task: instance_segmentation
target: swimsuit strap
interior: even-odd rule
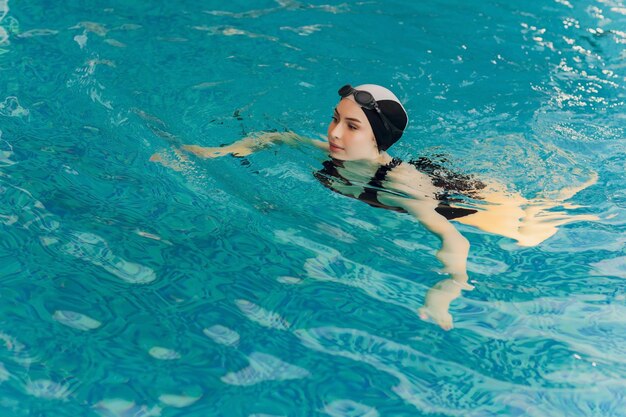
[[[382,183],[385,179],[388,172],[402,163],[402,161],[398,158],[393,158],[388,164],[380,166],[372,178],[368,183],[368,185],[374,187],[379,188],[383,188]]]
[[[384,188],[383,183],[388,173],[394,168],[400,165],[403,162],[398,158],[394,158],[388,164],[380,166],[363,190],[357,197],[347,194],[343,194],[349,197],[358,199],[366,203],[371,206],[399,212],[405,213],[407,211],[400,207],[389,206],[378,201],[377,195],[379,190]],[[331,178],[340,181],[346,185],[352,185],[351,182],[339,174],[337,166],[342,166],[340,161],[328,160],[323,162],[323,169],[314,173],[314,176],[325,186],[336,192],[342,193],[334,188],[332,182]],[[437,195],[437,199],[444,199],[435,210],[440,214],[449,220],[469,215],[478,211],[476,210],[458,207],[449,207],[449,201],[456,201],[452,198],[444,198],[449,195],[445,191]]]
[[[358,198],[368,201],[377,201],[377,196],[378,190],[383,188],[383,183],[389,171],[398,166],[403,162],[398,158],[393,158],[388,164],[380,166],[374,175]]]
[[[331,183],[330,178],[336,179],[340,181],[346,185],[352,185],[352,183],[340,174],[337,168],[338,165],[342,166],[340,162],[341,161],[327,160],[322,163],[324,168],[314,174],[318,180],[321,180],[325,185],[330,187]]]

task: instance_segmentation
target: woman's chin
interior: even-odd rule
[[[331,147],[329,151],[329,154],[332,158],[341,160],[345,160],[345,151],[344,153],[342,149],[334,149]]]

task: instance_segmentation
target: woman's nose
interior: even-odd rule
[[[342,124],[338,123],[331,129],[330,133],[332,137],[336,138],[340,138],[341,136],[342,130],[341,125]]]

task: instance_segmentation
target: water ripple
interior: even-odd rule
[[[455,1],[327,4],[288,0],[267,1],[265,5],[223,4],[220,11],[195,2],[120,5],[101,4],[86,10],[77,0],[57,6],[0,0],[0,43],[4,93],[0,99],[0,246],[1,306],[0,359],[1,405],[12,415],[100,415],[104,417],[176,415],[317,415],[344,416],[415,415],[499,416],[622,415],[625,407],[624,252],[624,122],[626,38],[623,0],[548,0],[520,3]],[[325,156],[309,148],[273,147],[244,159],[201,160],[175,150],[184,142],[215,147],[262,129],[296,129],[312,137],[325,128],[335,95],[327,86],[341,74],[366,81],[373,69],[405,102],[412,120],[394,155],[407,159],[423,155],[446,158],[462,172],[477,172],[529,197],[587,180],[589,171],[599,172],[599,183],[576,196],[577,213],[590,211],[604,220],[570,225],[540,246],[528,249],[510,248],[498,237],[459,226],[473,245],[468,267],[482,284],[452,305],[459,327],[450,333],[420,322],[415,313],[436,277],[435,240],[408,218],[331,195],[310,174]],[[148,162],[154,152],[163,164]]]
[[[626,279],[626,256],[623,256],[614,258],[610,259],[606,259],[592,264],[590,265],[594,268],[593,275],[600,275],[613,276]]]
[[[2,362],[0,362],[0,384],[8,380],[11,376],[7,370]]]
[[[354,401],[345,399],[339,399],[341,400],[336,400],[328,404],[324,407],[324,412],[332,417],[378,417],[380,415],[376,409]]]
[[[6,141],[1,139],[2,133],[0,130],[0,167],[5,167],[13,165],[17,162],[11,159],[14,155],[13,148],[10,143]]]
[[[51,213],[47,211],[43,203],[35,198],[31,192],[25,189],[0,180],[0,195],[4,204],[0,208],[0,221],[6,225],[15,227],[19,226],[25,229],[29,229],[37,233],[53,233],[59,229],[60,224]]]
[[[487,339],[512,340],[522,337],[527,340],[558,342],[569,347],[571,355],[582,355],[579,360],[584,360],[589,369],[601,364],[605,366],[603,371],[607,378],[619,378],[620,369],[626,372],[626,344],[625,331],[622,319],[626,313],[626,308],[619,304],[607,304],[591,297],[579,296],[578,299],[544,297],[525,302],[498,303],[487,309],[464,319],[464,329],[470,330]],[[610,368],[605,367],[609,364],[613,364]]]
[[[320,255],[306,261],[304,267],[308,277],[322,281],[334,282],[358,288],[373,298],[386,303],[395,305],[415,311],[421,306],[427,287],[401,277],[390,274],[384,274],[365,265],[356,263],[339,256],[328,256]]]
[[[32,29],[21,33],[17,35],[17,37],[22,38],[27,38],[45,36],[50,36],[55,35],[59,33],[59,31],[51,29],[41,28],[37,29]]]
[[[128,261],[114,254],[110,249],[106,241],[97,235],[91,233],[79,232],[75,232],[70,235],[70,241],[62,246],[62,251],[70,255],[101,267],[108,272],[129,283],[136,284],[146,284],[156,280],[156,273],[150,268],[140,264]]]
[[[295,334],[306,347],[335,356],[343,357],[370,365],[382,372],[397,378],[398,384],[391,389],[406,402],[425,412],[449,415],[472,415],[470,411],[479,408],[484,414],[487,410],[481,407],[488,404],[489,398],[511,391],[528,391],[527,387],[496,380],[465,367],[426,355],[411,348],[360,330],[331,327],[296,330]],[[486,413],[485,415],[497,415],[494,413]],[[464,381],[460,387],[459,381]]]
[[[49,380],[42,380],[29,381],[26,383],[25,388],[26,393],[35,397],[47,399],[61,400],[66,401],[72,392],[72,391],[69,385],[56,382]]]

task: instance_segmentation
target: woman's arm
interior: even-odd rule
[[[234,156],[245,156],[257,151],[268,147],[275,143],[285,143],[291,145],[295,145],[299,143],[305,143],[314,145],[322,149],[328,149],[328,143],[300,136],[292,132],[265,132],[244,138],[229,145],[220,147],[203,147],[195,145],[183,145],[183,149],[203,158],[215,158],[231,154]]]
[[[417,200],[409,198],[392,195],[386,195],[384,196],[379,193],[379,199],[382,203],[402,208],[412,215],[425,227],[442,240],[442,247],[437,251],[437,257],[444,266],[443,272],[449,273],[453,279],[461,285],[466,285],[468,277],[466,267],[469,250],[470,246],[468,241],[446,218],[435,211],[438,204],[436,200],[431,201],[425,200]]]
[[[435,210],[440,203],[435,198],[436,193],[440,190],[435,187],[428,176],[417,171],[412,165],[403,164],[390,171],[385,184],[386,189],[400,192],[408,197],[387,193],[378,193],[378,198],[381,203],[402,208],[412,215],[427,229],[438,237],[442,243],[436,255],[444,267],[443,271],[449,274],[451,278],[440,281],[429,290],[426,296],[425,305],[420,311],[420,316],[424,319],[430,316],[444,329],[450,329],[452,325],[452,318],[448,311],[450,303],[461,295],[461,290],[470,290],[474,288],[468,283],[467,260],[470,246],[468,241],[456,228],[453,224]]]
[[[426,296],[424,307],[419,310],[419,314],[422,319],[432,318],[438,325],[447,330],[452,328],[452,317],[449,312],[450,303],[461,295],[461,290],[470,290],[474,288],[468,282],[468,276],[466,266],[470,245],[467,239],[444,217],[435,211],[438,201],[419,200],[379,193],[379,201],[385,204],[401,207],[411,214],[425,227],[441,239],[442,244],[436,255],[443,265],[443,272],[447,273],[452,277],[440,281],[429,290]]]
[[[567,187],[543,198],[527,199],[517,192],[510,191],[503,185],[493,181],[481,192],[481,209],[475,213],[458,219],[460,223],[476,227],[486,232],[503,236],[516,240],[519,246],[535,246],[556,234],[560,226],[579,221],[595,221],[600,219],[596,216],[589,214],[571,214],[563,209],[578,208],[578,206],[566,202],[579,192],[597,183],[598,176],[594,171],[587,181],[579,185]]]

